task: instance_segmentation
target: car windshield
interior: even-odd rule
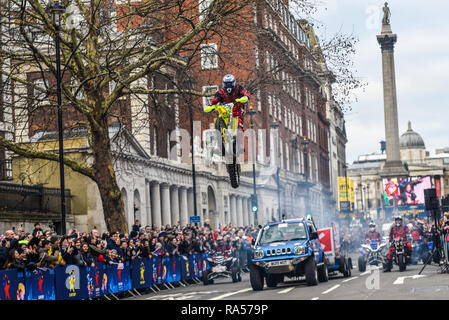
[[[283,223],[267,226],[263,230],[259,243],[261,245],[276,242],[288,241],[299,240],[303,240],[307,239],[307,236],[305,228],[304,223],[300,222],[296,222],[294,223]]]

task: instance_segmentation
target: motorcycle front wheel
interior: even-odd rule
[[[406,270],[406,256],[405,258],[404,254],[399,254],[397,257],[398,261],[399,271],[402,272]]]

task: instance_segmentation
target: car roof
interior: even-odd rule
[[[299,223],[303,222],[310,223],[308,222],[313,223],[309,220],[304,220],[306,219],[300,218],[296,219],[288,219],[281,221],[272,222],[267,224],[268,226],[281,224],[286,223]]]

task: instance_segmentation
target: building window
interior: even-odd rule
[[[218,68],[218,67],[217,44],[213,43],[209,43],[201,45],[201,61],[202,69],[211,69]]]
[[[76,93],[76,99],[80,99],[78,100],[84,99],[84,94],[83,96],[82,88],[79,88],[79,84],[76,78],[74,77],[71,78],[72,94],[75,95]],[[78,89],[78,93],[77,91]]]
[[[157,128],[155,125],[153,128],[153,155],[157,156],[157,141],[158,143],[157,136]]]
[[[273,109],[272,103],[272,99],[271,95],[268,95],[267,98],[268,109],[269,115],[272,115],[272,110],[273,112],[272,107]]]
[[[218,90],[218,86],[216,85],[212,85],[210,86],[203,86],[202,89],[203,93],[208,93],[208,95],[207,97],[203,97],[203,106],[207,106],[211,104],[211,100],[212,100],[215,94]]]
[[[199,17],[200,21],[204,19],[210,13],[208,12],[212,3],[212,1],[210,0],[200,0],[199,3],[199,10],[200,14]]]
[[[33,87],[33,95],[35,102],[35,104],[40,105],[49,104],[48,99],[48,95],[46,91],[48,88],[48,81],[49,80],[40,78],[34,80],[33,83],[35,87],[34,89]],[[38,87],[39,89],[35,88]],[[44,90],[46,90],[45,91],[41,91]]]
[[[117,25],[116,12],[116,8],[114,7],[109,9],[109,16],[111,27],[111,31],[115,33],[116,31],[117,33]]]

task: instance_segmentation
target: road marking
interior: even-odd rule
[[[326,294],[338,288],[339,286],[340,288],[340,285],[336,285],[331,288],[323,292],[322,293],[322,294]]]
[[[412,276],[407,276],[399,277],[395,280],[393,284],[397,285],[398,284],[404,284],[404,280],[407,278],[417,279],[419,278],[426,277],[426,275],[416,275]]]
[[[252,288],[246,288],[248,289],[243,289],[238,291],[225,294],[209,299],[210,300],[219,300],[233,295],[245,292],[252,290]]]
[[[216,293],[220,292],[217,290],[213,290],[215,291],[203,291],[197,292],[177,293],[171,294],[157,295],[150,297],[146,298],[148,301],[148,299],[155,300],[183,300],[191,298],[196,295],[203,295]],[[180,295],[184,295],[183,297],[179,297]]]
[[[175,297],[183,294],[181,293],[178,293],[174,294],[170,294],[162,295],[158,295],[146,298],[147,299],[156,299],[154,298],[158,299],[160,298]]]
[[[278,292],[278,294],[282,294],[290,292],[291,290],[295,289],[295,287],[291,287],[289,288],[288,288]]]
[[[320,297],[315,297],[310,300],[318,300],[319,298]]]
[[[359,276],[355,276],[353,277],[352,277],[348,279],[342,281],[342,282],[346,282],[350,281],[354,279],[357,279],[358,277]]]

